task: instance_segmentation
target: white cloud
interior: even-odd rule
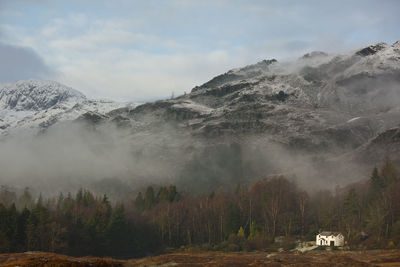
[[[62,19],[55,19],[36,33],[29,33],[9,25],[7,33],[12,36],[11,40],[37,49],[52,66],[56,66],[60,74],[57,79],[61,82],[80,90],[91,97],[106,98],[121,100],[140,100],[167,97],[173,92],[177,95],[189,90],[193,87],[230,68],[240,66],[246,63],[246,54],[240,48],[234,51],[224,50],[215,50],[196,53],[172,39],[164,39],[158,36],[129,30],[130,22],[125,20],[99,20],[91,21],[82,15],[75,15],[70,18]],[[83,27],[81,31],[70,31],[74,27]],[[174,50],[168,53],[162,53],[166,49]]]
[[[280,60],[293,59],[313,50],[321,50],[329,52],[338,52],[355,48],[372,42],[383,41],[378,33],[387,31],[391,35],[394,22],[399,17],[391,15],[389,21],[381,14],[389,14],[392,4],[372,5],[373,1],[356,1],[348,4],[348,9],[343,8],[344,3],[311,1],[306,4],[295,1],[240,1],[216,0],[129,1],[121,0],[116,4],[106,1],[85,1],[81,5],[78,1],[72,0],[70,4],[62,4],[51,1],[36,1],[41,3],[42,13],[34,16],[46,16],[41,22],[34,25],[14,23],[0,23],[0,31],[8,44],[30,47],[43,57],[45,63],[61,73],[56,79],[83,92],[92,97],[131,100],[149,99],[169,96],[173,90],[177,95],[229,69],[253,63],[266,58],[276,58]],[[25,22],[30,21],[24,12]],[[384,26],[385,31],[379,31]]]
[[[109,53],[103,54],[99,57],[88,59],[84,59],[66,64],[60,69],[63,74],[62,81],[77,88],[86,88],[88,94],[93,97],[99,97],[114,98],[118,95],[120,99],[137,100],[149,99],[157,97],[168,97],[173,92],[177,95],[189,90],[196,85],[205,81],[216,74],[223,72],[227,69],[227,65],[232,64],[229,54],[223,51],[216,51],[206,54],[186,54],[158,55],[148,54],[137,51],[132,51],[128,53],[124,51],[110,51]]]
[[[131,21],[124,19],[92,20],[83,15],[74,15],[64,19],[57,18],[35,33],[22,32],[23,29],[8,27],[8,33],[14,32],[14,41],[37,49],[51,65],[56,67],[60,74],[56,79],[61,82],[80,90],[90,97],[133,101],[167,97],[173,92],[178,95],[230,69],[257,62],[265,58],[292,59],[310,50],[307,42],[297,42],[291,39],[267,40],[249,45],[229,46],[228,42],[225,49],[200,50],[192,49],[186,44],[180,43],[173,39],[165,39],[155,35],[130,30]],[[170,50],[167,54],[164,50]]]

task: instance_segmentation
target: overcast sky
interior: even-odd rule
[[[319,0],[302,1],[202,0],[144,0],[140,1],[126,0],[0,0],[0,83],[30,78],[51,79],[75,88],[92,98],[105,98],[120,101],[146,101],[169,97],[173,91],[176,96],[230,69],[257,62],[263,59],[274,58],[282,61],[295,59],[307,52],[318,50],[334,53],[347,51],[378,42],[393,43],[400,39],[400,1],[382,0],[323,1]]]

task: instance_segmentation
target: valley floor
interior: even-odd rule
[[[28,267],[44,266],[49,267],[84,267],[89,266],[112,267],[149,266],[186,266],[190,267],[199,266],[258,266],[400,266],[400,250],[373,250],[371,251],[315,251],[304,254],[276,253],[264,253],[260,252],[252,253],[232,253],[210,252],[179,252],[161,255],[160,256],[128,260],[116,260],[108,258],[95,258],[91,257],[75,258],[57,254],[38,252],[32,252],[9,254],[0,254],[0,266],[9,267],[13,266]]]

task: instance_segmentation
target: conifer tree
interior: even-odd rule
[[[382,197],[382,193],[384,186],[384,185],[383,181],[378,172],[378,169],[375,167],[373,170],[370,180],[367,199],[368,203],[370,204],[376,201]]]

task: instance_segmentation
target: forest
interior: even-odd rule
[[[274,251],[280,248],[287,250],[293,249],[298,241],[311,241],[319,231],[339,231],[344,233],[349,249],[400,248],[400,173],[390,159],[386,158],[382,166],[372,168],[370,177],[364,181],[331,191],[325,190],[309,192],[297,186],[295,181],[282,176],[273,176],[262,178],[250,185],[237,185],[236,190],[226,190],[222,187],[215,192],[200,194],[181,192],[175,185],[163,186],[152,185],[135,194],[125,201],[116,203],[110,201],[107,195],[98,196],[83,188],[74,194],[61,192],[57,197],[45,198],[41,196],[34,197],[28,188],[18,194],[11,188],[3,185],[0,190],[0,253],[32,251],[47,251],[76,256],[90,255],[123,258],[141,257],[158,254],[176,249],[233,251]]]

